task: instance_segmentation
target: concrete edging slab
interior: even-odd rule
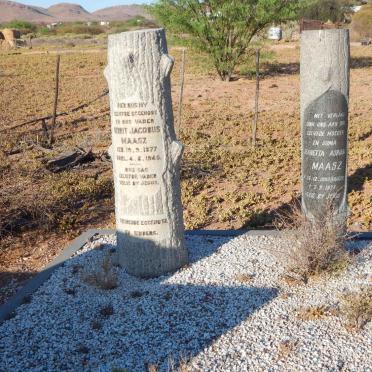
[[[13,296],[4,304],[0,306],[0,324],[4,321],[11,318],[17,307],[24,303],[28,296],[32,295],[43,283],[49,279],[55,269],[59,267],[68,259],[96,235],[110,235],[115,233],[115,229],[89,229],[75,239],[60,254],[40,272],[36,276],[32,278]],[[247,234],[249,236],[277,236],[281,233],[276,230],[190,230],[185,232],[192,236],[199,236],[208,235],[206,236],[236,237],[243,234]],[[353,239],[364,240],[372,240],[372,232],[361,233],[352,232],[348,235]]]
[[[90,229],[79,236],[69,245],[50,263],[40,272],[34,277],[27,281],[25,285],[13,296],[4,304],[0,306],[0,323],[10,318],[14,312],[16,308],[25,302],[25,299],[33,293],[52,275],[53,271],[59,267],[76,252],[90,239],[97,235],[98,230]]]

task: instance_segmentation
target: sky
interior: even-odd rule
[[[93,11],[111,6],[118,5],[141,4],[147,3],[151,3],[151,0],[14,0],[14,1],[25,4],[43,7],[43,8],[47,8],[52,5],[59,3],[73,3],[78,4],[82,6],[89,11]]]

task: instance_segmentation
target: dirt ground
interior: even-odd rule
[[[39,270],[58,254],[71,239],[90,227],[114,227],[114,208],[111,164],[105,156],[110,140],[108,100],[107,95],[81,110],[58,118],[54,133],[56,141],[50,149],[46,144],[46,135],[39,122],[10,129],[26,120],[51,114],[52,110],[56,51],[48,53],[44,48],[39,50],[8,52],[0,56],[0,304],[26,279]],[[284,210],[300,195],[299,49],[296,43],[285,43],[266,47],[260,93],[258,132],[258,144],[254,150],[250,145],[250,134],[253,117],[255,82],[246,75],[238,75],[235,81],[228,83],[218,80],[208,57],[192,50],[187,52],[186,81],[182,121],[179,130],[179,139],[186,145],[182,166],[182,194],[186,229],[215,229],[272,227],[277,213]],[[372,122],[372,48],[352,45],[349,136],[349,204],[350,208],[349,229],[360,231],[372,230],[372,181],[371,172]],[[106,51],[97,45],[97,49],[81,50],[64,50],[61,54],[61,85],[58,111],[63,112],[98,97],[107,87],[102,73],[106,63]],[[64,172],[52,173],[45,168],[46,160],[77,146],[92,150],[96,160]],[[177,59],[172,74],[172,90],[175,114],[178,108],[180,48],[171,48],[170,53]],[[240,67],[240,72],[252,71],[250,64]]]

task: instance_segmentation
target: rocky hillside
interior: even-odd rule
[[[106,8],[90,13],[81,6],[77,4],[63,3],[57,4],[47,8],[43,8],[19,3],[14,1],[0,0],[0,23],[17,19],[18,20],[22,20],[39,23],[61,22],[103,20],[109,21],[118,20],[124,21],[138,15],[143,16],[148,18],[148,14],[145,11],[143,6],[139,5],[123,5]]]
[[[0,0],[0,22],[7,22],[15,19],[22,20],[26,20],[32,22],[52,22],[56,19],[49,13],[47,9],[42,8],[18,3],[11,1]]]
[[[61,3],[52,6],[47,9],[48,13],[52,16],[59,21],[71,22],[72,21],[87,21],[93,18],[90,13],[81,6],[76,4],[65,3]]]
[[[109,20],[113,21],[114,20],[127,20],[136,16],[142,16],[146,18],[151,18],[146,12],[143,6],[139,5],[120,5],[106,8],[93,12],[92,14],[96,19]]]

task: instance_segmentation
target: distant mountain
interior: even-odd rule
[[[15,19],[20,20],[26,20],[32,22],[53,22],[54,20],[53,15],[49,14],[47,9],[22,4],[11,1],[0,0],[0,22],[8,22]]]
[[[125,21],[136,16],[141,16],[147,18],[151,18],[145,10],[144,6],[140,5],[118,5],[107,8],[101,9],[94,12],[91,14],[97,19],[101,19],[104,21]]]
[[[17,19],[38,23],[62,22],[103,20],[108,21],[125,21],[136,16],[142,16],[146,18],[150,18],[142,5],[123,5],[106,8],[90,13],[81,6],[77,4],[63,3],[57,4],[47,8],[43,8],[19,3],[14,1],[0,0],[0,23],[7,22]]]
[[[47,8],[48,13],[59,21],[71,22],[76,21],[85,21],[92,20],[93,18],[90,13],[81,6],[76,4],[64,3],[60,3]]]
[[[122,20],[124,21],[132,18],[136,16],[142,16],[149,19],[151,18],[145,10],[144,6],[138,5],[120,5],[106,8],[93,12],[92,15],[97,19],[111,21],[115,21]]]

